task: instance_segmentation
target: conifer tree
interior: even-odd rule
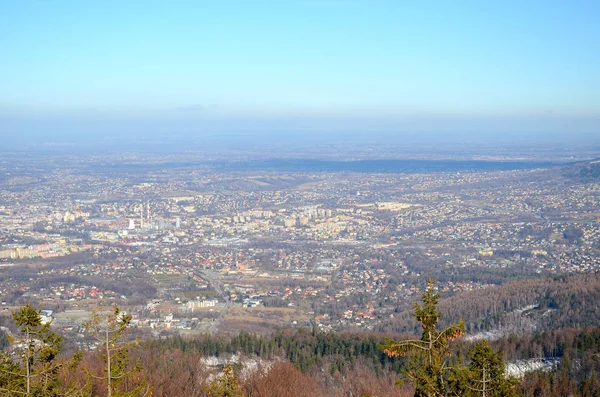
[[[49,322],[43,322],[40,311],[28,304],[13,313],[13,319],[19,330],[19,336],[12,338],[14,355],[3,352],[0,356],[0,395],[15,396],[34,396],[39,397],[54,396],[68,396],[75,395],[82,390],[71,389],[68,385],[59,383],[59,371],[67,367],[76,365],[80,356],[76,355],[70,362],[56,359],[61,349],[62,337],[51,331]]]
[[[237,377],[231,365],[226,365],[223,369],[222,373],[215,377],[211,383],[206,387],[209,397],[244,397],[244,395],[239,384]]]
[[[115,305],[110,313],[101,313],[93,311],[91,319],[86,325],[86,329],[98,343],[104,363],[104,375],[93,374],[90,370],[85,371],[93,378],[104,381],[108,397],[134,397],[150,395],[150,388],[143,375],[141,366],[138,361],[132,367],[129,357],[129,349],[133,343],[123,341],[132,317],[120,311]],[[119,386],[126,380],[130,380],[137,384],[132,390],[122,391]]]
[[[415,397],[430,397],[445,396],[449,394],[448,376],[452,369],[447,363],[450,356],[449,342],[461,336],[464,331],[464,323],[461,321],[438,332],[437,326],[440,314],[437,310],[439,294],[435,292],[434,282],[430,279],[427,283],[426,289],[421,298],[422,306],[415,302],[414,315],[421,325],[423,330],[421,339],[395,341],[390,339],[382,347],[385,353],[392,357],[411,355],[410,367],[405,373],[410,382],[415,386]]]
[[[469,355],[470,363],[463,371],[463,388],[460,395],[467,396],[496,397],[509,397],[515,395],[514,388],[518,382],[516,379],[506,377],[505,366],[501,356],[493,350],[486,340],[481,340],[474,344],[469,350]]]

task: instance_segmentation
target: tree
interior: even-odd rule
[[[514,388],[518,382],[515,378],[506,378],[505,370],[505,366],[501,356],[493,350],[486,340],[482,340],[474,344],[469,350],[469,355],[470,363],[463,371],[464,387],[462,395],[467,396],[498,397],[508,397],[514,395]]]
[[[241,389],[237,378],[231,365],[226,365],[223,369],[222,373],[215,377],[212,381],[205,389],[210,397],[245,397]]]
[[[462,320],[457,324],[452,325],[438,332],[437,327],[440,314],[437,310],[437,306],[439,299],[439,294],[435,292],[434,282],[430,279],[427,283],[426,289],[421,298],[422,306],[415,302],[414,311],[414,316],[424,329],[420,340],[405,340],[399,341],[389,340],[382,347],[384,352],[392,357],[412,355],[408,371],[404,371],[407,377],[415,386],[415,397],[425,396],[430,397],[447,395],[449,390],[447,379],[451,369],[448,365],[448,360],[450,356],[449,342],[461,336],[464,331],[464,324]]]
[[[86,329],[99,344],[104,364],[104,375],[97,375],[88,370],[87,372],[92,378],[105,381],[106,392],[108,397],[130,397],[145,396],[150,394],[150,388],[142,374],[139,361],[132,366],[129,359],[129,349],[132,343],[122,341],[131,322],[132,316],[120,311],[115,305],[110,313],[100,313],[94,309],[90,320],[86,325]],[[129,391],[122,391],[120,386],[127,379],[136,385]]]
[[[25,375],[19,363],[4,353],[0,359],[0,395],[4,396],[13,394],[14,395],[27,395],[25,384]]]
[[[4,352],[0,357],[0,393],[11,396],[65,396],[74,395],[81,390],[72,389],[59,382],[59,370],[76,365],[80,356],[76,355],[70,362],[57,359],[57,356],[61,349],[62,337],[51,331],[49,322],[43,322],[40,311],[27,303],[17,311],[13,312],[13,320],[19,329],[20,335],[12,340],[15,354],[11,356]]]

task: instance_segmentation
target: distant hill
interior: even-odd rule
[[[577,162],[565,167],[563,172],[565,176],[580,178],[589,179],[593,179],[595,180],[600,179],[600,158],[592,160]]]
[[[420,173],[453,172],[481,172],[523,170],[542,168],[546,168],[563,165],[564,163],[541,161],[509,161],[487,160],[438,160],[404,159],[340,161],[310,159],[274,159],[243,161],[233,162],[217,161],[210,164],[215,170],[236,171],[258,171],[301,172],[345,172],[368,173],[405,173],[409,174]]]
[[[463,319],[467,329],[467,334],[483,336],[494,339],[510,335],[522,335],[567,328],[600,327],[600,306],[588,302],[600,302],[600,273],[578,274],[531,278],[514,280],[502,285],[466,292],[445,298],[443,294],[438,307],[443,316],[439,321],[443,327]],[[419,334],[420,325],[415,321],[410,310],[399,314],[391,321],[378,331]]]

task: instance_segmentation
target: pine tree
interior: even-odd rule
[[[59,373],[62,369],[76,365],[80,356],[76,355],[71,361],[59,360],[57,356],[61,349],[62,337],[51,331],[49,322],[42,321],[41,311],[28,304],[13,313],[13,319],[21,334],[12,340],[13,344],[14,355],[10,355],[4,352],[0,355],[0,395],[17,396],[69,396],[82,392],[59,382]]]
[[[18,361],[14,360],[4,352],[0,358],[0,396],[19,395],[27,396],[25,378],[26,374]]]
[[[108,397],[134,397],[151,395],[150,388],[143,375],[141,366],[139,362],[131,365],[129,357],[129,349],[133,343],[123,341],[132,317],[120,311],[115,305],[110,313],[101,313],[94,311],[90,320],[86,325],[86,329],[99,344],[104,363],[104,375],[93,374],[90,370],[85,371],[93,378],[104,381]],[[130,380],[137,384],[132,390],[122,391],[119,386],[126,380]]]
[[[242,391],[232,366],[228,365],[223,368],[223,372],[219,376],[215,377],[211,383],[205,389],[210,397],[244,397],[244,393]]]
[[[449,342],[461,336],[464,331],[464,322],[460,322],[440,331],[436,330],[440,314],[437,310],[439,294],[435,292],[434,282],[430,279],[427,284],[426,290],[421,297],[422,306],[415,302],[414,315],[424,329],[420,340],[405,340],[399,341],[389,340],[382,347],[385,353],[392,357],[411,355],[409,369],[404,373],[414,386],[416,397],[427,396],[425,397],[446,396],[449,390],[447,379],[451,369],[447,363],[450,356]]]
[[[490,347],[486,340],[479,341],[469,349],[469,355],[470,363],[463,371],[464,386],[461,395],[468,396],[495,397],[507,397],[515,395],[513,388],[518,382],[514,379],[506,377],[505,370],[505,366],[501,356]]]

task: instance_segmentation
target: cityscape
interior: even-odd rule
[[[100,167],[101,160],[77,158],[61,168],[29,160],[25,157],[21,162],[4,163],[0,210],[0,272],[2,279],[0,297],[5,313],[29,301],[50,312],[53,326],[78,335],[78,328],[98,305],[116,304],[133,315],[132,325],[155,335],[170,334],[234,333],[241,330],[265,332],[275,328],[302,328],[314,323],[324,331],[358,330],[386,331],[399,311],[408,309],[421,292],[425,278],[434,277],[445,294],[484,289],[515,277],[572,273],[592,273],[600,270],[600,184],[569,175],[571,163],[513,167],[522,169],[485,170],[486,161],[474,162],[471,171],[384,173],[336,171],[223,170],[208,161],[201,168],[157,160],[149,169],[136,169],[126,164],[134,161],[125,158],[120,172]]]

